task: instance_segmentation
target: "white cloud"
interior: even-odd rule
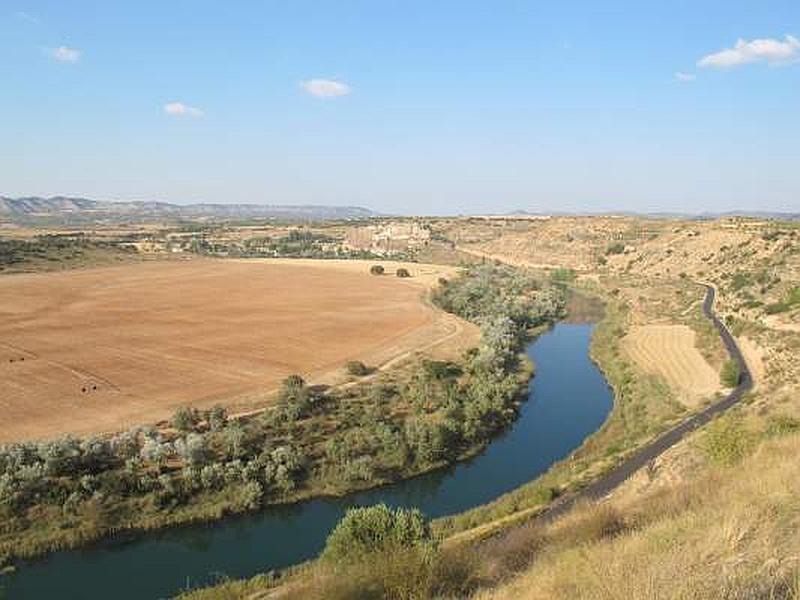
[[[302,82],[301,87],[308,93],[316,97],[323,98],[337,97],[349,95],[352,90],[347,84],[338,81],[325,79],[311,79]]]
[[[695,74],[682,72],[679,71],[674,74],[675,80],[681,82],[686,83],[695,81],[697,76]]]
[[[750,41],[739,39],[733,48],[724,49],[720,51],[706,56],[698,61],[698,67],[711,68],[729,68],[757,62],[766,62],[770,64],[776,64],[792,62],[800,58],[800,40],[790,35],[786,35],[783,42],[777,39],[757,39]]]
[[[63,62],[77,62],[80,58],[82,54],[82,51],[64,46],[61,46],[51,50],[50,55],[56,60]]]
[[[163,111],[170,116],[198,118],[204,115],[203,111],[195,107],[190,106],[180,102],[171,102],[163,105]]]
[[[30,13],[22,11],[15,12],[15,14],[18,19],[22,20],[35,25],[41,25],[41,20],[37,17]]]

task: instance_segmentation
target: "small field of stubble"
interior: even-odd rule
[[[178,406],[208,407],[216,403],[245,408],[264,402],[285,376],[298,372],[314,383],[334,383],[344,378],[342,367],[347,360],[359,360],[378,367],[422,349],[436,348],[440,353],[457,352],[478,339],[475,328],[428,305],[425,291],[441,277],[453,276],[455,271],[444,266],[406,265],[413,277],[404,280],[393,275],[396,265],[386,262],[387,276],[369,275],[370,261],[192,260],[146,263],[54,273],[8,275],[0,278],[0,407],[2,411],[0,442],[57,436],[65,433],[84,434],[112,431],[168,418]]]
[[[661,376],[677,394],[678,399],[690,406],[696,405],[699,401],[712,397],[720,388],[719,374],[711,367],[696,347],[694,330],[685,325],[659,325],[654,324],[634,327],[623,340],[626,351],[643,371]]]

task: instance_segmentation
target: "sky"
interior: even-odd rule
[[[19,2],[0,0],[0,196],[67,195],[106,200],[157,200],[175,202],[359,205],[383,212],[403,214],[470,214],[514,211],[649,211],[800,210],[800,2],[793,0],[629,2],[509,1],[348,1],[63,1]]]

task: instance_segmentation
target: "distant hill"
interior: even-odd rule
[[[32,197],[12,198],[0,197],[0,220],[19,223],[66,223],[197,219],[226,220],[261,218],[267,219],[312,221],[361,219],[376,216],[374,212],[365,208],[353,206],[286,205],[235,204],[200,204],[180,205],[162,202],[148,201],[117,202],[99,201],[82,198],[58,197]]]
[[[710,220],[728,217],[745,217],[780,220],[800,220],[800,212],[788,212],[753,210],[739,210],[720,212],[703,212],[699,213],[681,212],[594,211],[583,212],[573,211],[529,211],[524,210],[515,210],[498,216],[523,217],[567,216],[626,216],[648,218],[699,220]]]

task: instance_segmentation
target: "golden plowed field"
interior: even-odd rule
[[[698,401],[709,398],[720,389],[719,375],[707,362],[695,345],[695,333],[686,325],[646,325],[633,328],[624,340],[625,347],[630,356],[644,371],[661,376],[677,394],[678,399],[690,406],[695,405]]]
[[[0,441],[111,431],[168,418],[178,406],[207,407],[219,402],[231,405],[252,406],[263,400],[287,374],[300,373],[314,382],[336,380],[345,361],[356,358],[376,366],[442,340],[475,339],[476,333],[466,324],[430,306],[423,298],[431,282],[454,273],[446,267],[410,265],[411,279],[369,276],[369,262],[192,260],[147,263],[55,273],[0,276]],[[384,263],[391,274],[395,265]]]

